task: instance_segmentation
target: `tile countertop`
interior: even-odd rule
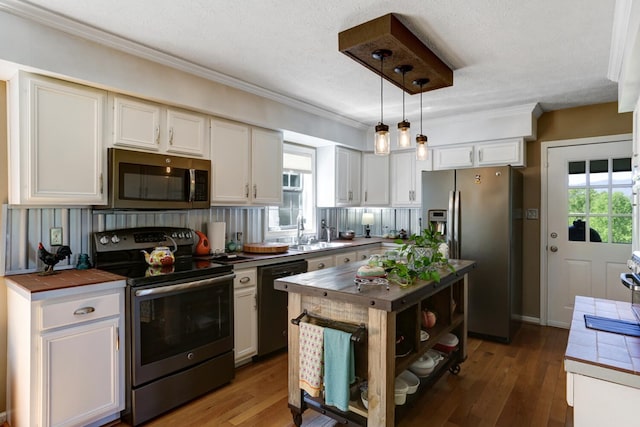
[[[8,276],[3,277],[7,284],[16,288],[23,294],[28,295],[43,293],[50,291],[63,291],[81,286],[121,281],[122,283],[118,285],[124,287],[126,282],[126,278],[122,276],[93,268],[94,269],[81,270],[73,269],[57,270],[55,274],[49,275],[42,275],[39,273],[32,273]]]
[[[584,318],[585,314],[630,321],[636,321],[629,302],[624,302],[580,296],[576,296],[572,322],[565,355],[565,370],[572,373],[581,374],[604,380],[640,388],[640,338],[595,330],[586,327]]]

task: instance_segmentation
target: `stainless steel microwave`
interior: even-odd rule
[[[109,202],[107,208],[120,209],[173,209],[210,208],[211,164],[210,160],[109,148],[108,153],[109,168],[108,179],[108,192]]]

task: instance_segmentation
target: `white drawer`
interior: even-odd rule
[[[319,257],[307,259],[308,266],[307,271],[315,271],[327,268],[334,267],[335,265],[335,258],[332,256],[328,256],[324,257]]]
[[[41,311],[42,330],[64,326],[107,317],[116,316],[121,313],[120,298],[120,292],[103,295],[81,297],[71,300],[49,303],[45,303],[40,307]]]
[[[243,269],[235,270],[236,277],[234,279],[234,289],[237,289],[252,286],[257,286],[257,270],[254,268],[250,269]]]

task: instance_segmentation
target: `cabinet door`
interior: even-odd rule
[[[160,150],[160,120],[161,108],[159,105],[119,96],[114,96],[113,101],[113,145],[118,146],[133,147],[147,150],[156,151]]]
[[[434,148],[433,152],[434,154],[434,170],[463,168],[474,167],[474,160],[473,156],[474,150],[473,146],[459,146],[461,147],[439,148]]]
[[[62,329],[55,332],[43,334],[41,339],[43,372],[41,388],[43,392],[42,426],[85,425],[122,409],[120,399],[120,371],[119,318],[114,318],[79,326]]]
[[[251,195],[253,203],[268,205],[278,205],[282,203],[282,135],[278,132],[271,131],[260,129],[252,129],[251,159],[252,169],[252,182]]]
[[[235,204],[245,204],[249,203],[250,184],[249,165],[250,147],[249,130],[247,126],[227,122],[211,120],[211,153],[212,175],[212,203]]]
[[[348,150],[337,148],[335,157],[336,165],[336,178],[335,176],[336,184],[336,205],[350,205],[350,185],[349,181],[350,177],[350,153]]]
[[[351,205],[359,205],[361,200],[361,153],[354,151],[349,151],[349,187],[350,195],[349,201]]]
[[[28,77],[20,74],[17,81],[11,81],[12,90],[18,91],[11,99],[11,108],[16,110],[15,118],[11,115],[12,123],[10,141],[10,204],[100,205],[106,203],[106,194],[103,190],[103,174],[106,158],[103,154],[103,145],[107,92],[38,76]]]
[[[416,178],[415,167],[415,151],[405,151],[390,154],[391,166],[391,187],[392,205],[396,207],[409,207],[414,206],[416,196],[415,185]]]
[[[381,156],[369,153],[363,154],[362,183],[362,204],[368,206],[384,206],[388,205],[390,200],[389,169],[389,156]]]
[[[256,303],[257,293],[257,289],[255,285],[251,286],[235,289],[234,294],[234,343],[235,359],[236,363],[241,362],[257,354],[257,307]]]
[[[518,139],[492,142],[488,143],[483,143],[477,146],[477,166],[493,166],[497,165],[501,166],[505,165],[520,166],[524,166],[524,140],[521,138]]]
[[[192,155],[203,157],[209,157],[205,152],[206,140],[206,120],[204,116],[189,112],[172,109],[167,109],[167,127],[166,131],[167,143],[167,152]]]

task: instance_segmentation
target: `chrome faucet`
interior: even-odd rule
[[[302,243],[303,232],[305,228],[304,227],[304,218],[302,214],[299,214],[297,218],[297,243],[298,245]]]

